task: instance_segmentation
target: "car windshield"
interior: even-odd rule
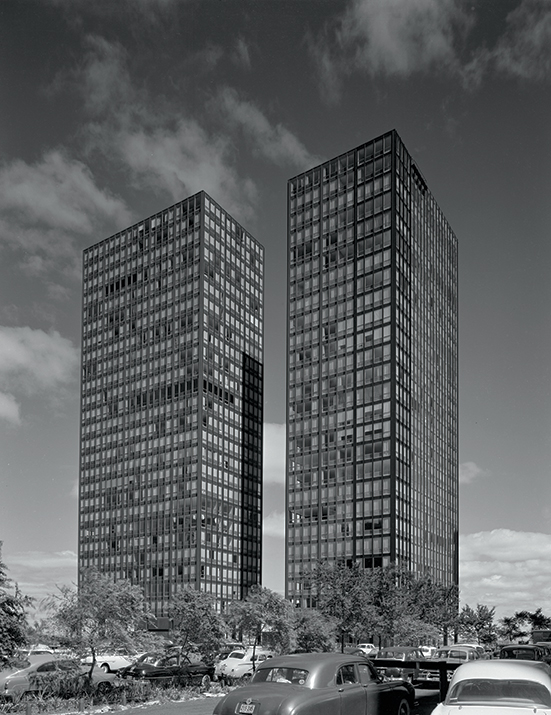
[[[279,667],[275,668],[262,668],[257,670],[253,678],[252,682],[256,683],[263,682],[273,682],[303,686],[305,685],[308,677],[308,672],[307,670],[290,667]]]
[[[465,703],[494,702],[512,701],[547,707],[551,707],[551,694],[543,684],[537,682],[525,680],[497,680],[472,679],[459,681],[451,689],[446,700],[447,704]]]
[[[228,658],[237,659],[243,659],[245,653],[240,651],[234,651],[229,654]]]

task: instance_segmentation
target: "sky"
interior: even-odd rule
[[[286,183],[289,177],[396,128],[459,239],[460,306],[460,585],[462,604],[495,606],[497,617],[540,607],[551,616],[551,279],[551,0],[117,0],[2,0],[0,7],[0,531],[3,561],[23,592],[39,598],[76,578],[81,268],[82,249],[202,189],[232,213],[265,247],[265,361],[264,586],[283,590],[285,413]]]

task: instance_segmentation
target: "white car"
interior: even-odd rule
[[[105,673],[116,672],[132,664],[137,659],[138,655],[132,656],[117,654],[100,654],[96,656],[96,665],[102,669]],[[81,664],[92,665],[92,657],[91,655],[81,660]]]
[[[215,670],[215,677],[220,680],[232,681],[243,678],[247,679],[253,672],[253,666],[269,657],[273,657],[274,653],[261,648],[249,648],[245,651],[234,651],[225,659],[217,664]]]
[[[505,712],[509,715],[532,715],[536,713],[542,714],[551,712],[551,668],[543,662],[517,660],[511,661],[479,659],[462,665],[454,672],[445,700],[434,709],[432,715],[494,715]]]
[[[86,676],[89,671],[89,666],[84,665],[75,660],[55,659],[35,663],[10,675],[5,679],[1,693],[7,698],[12,698],[28,693],[41,691],[44,687],[48,687],[49,679],[53,673],[57,671],[80,678]],[[92,682],[99,692],[106,692],[119,683],[116,675],[107,673],[96,667],[93,671],[91,677]]]
[[[374,644],[370,643],[361,643],[356,646],[360,650],[367,655],[372,655],[372,656],[376,654],[378,649],[376,648]]]

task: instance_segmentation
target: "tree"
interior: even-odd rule
[[[254,646],[262,644],[264,633],[275,649],[282,651],[289,651],[294,649],[293,627],[293,607],[288,601],[275,592],[267,588],[259,586],[253,586],[244,600],[240,601],[234,601],[229,605],[226,619],[230,627],[235,631],[240,631]]]
[[[346,636],[356,640],[363,637],[365,633],[372,631],[377,619],[375,610],[370,600],[370,593],[366,573],[356,562],[349,564],[343,561],[335,563],[320,562],[314,570],[305,576],[305,586],[310,592],[317,609],[323,614],[333,620],[338,630],[342,649]]]
[[[171,635],[173,640],[177,641],[185,653],[192,651],[198,652],[207,659],[212,658],[219,650],[225,631],[223,619],[216,611],[214,607],[214,601],[211,595],[198,590],[186,584],[175,594],[170,603],[168,614],[173,622]]]
[[[525,624],[530,632],[535,630],[548,629],[551,627],[551,619],[543,614],[541,607],[532,612],[526,610],[518,611],[514,615],[520,624]]]
[[[7,568],[2,561],[1,554],[2,543],[0,540],[0,665],[13,655],[17,649],[25,645],[27,641],[26,635],[27,621],[26,608],[32,603],[32,599],[21,594],[16,584],[12,586],[12,582],[7,575]]]
[[[496,639],[496,630],[494,622],[495,607],[490,608],[482,604],[477,604],[476,609],[466,605],[462,608],[458,621],[458,631],[461,638],[465,640],[476,640],[477,644],[488,645],[494,643]]]
[[[337,632],[337,626],[333,618],[322,614],[318,610],[297,608],[294,611],[294,628],[296,641],[295,646],[296,650],[302,652],[320,652],[333,651],[334,649]]]
[[[79,589],[65,585],[58,587],[59,593],[50,595],[45,601],[44,606],[51,614],[51,622],[64,638],[66,643],[76,650],[82,652],[87,651],[91,653],[92,659],[91,672],[96,660],[96,656],[100,650],[118,648],[139,649],[151,644],[151,636],[146,629],[147,622],[153,618],[147,607],[142,589],[132,585],[126,580],[115,581],[94,569],[82,571]]]
[[[504,617],[498,622],[498,629],[497,627],[498,636],[507,641],[517,641],[519,638],[523,638],[527,636],[527,632],[523,628],[517,616],[513,615],[514,616]]]
[[[412,601],[420,619],[437,630],[437,639],[442,641],[447,646],[450,632],[456,629],[459,615],[459,590],[456,584],[445,586],[433,581],[429,574],[416,579],[412,585]]]

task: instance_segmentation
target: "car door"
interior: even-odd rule
[[[366,707],[367,715],[377,715],[379,711],[380,691],[380,679],[376,672],[367,664],[357,664],[360,682],[364,688],[366,696]]]
[[[355,663],[351,663],[340,666],[337,673],[336,680],[337,689],[340,696],[340,715],[366,715],[367,701],[367,690],[360,681],[360,677]]]

